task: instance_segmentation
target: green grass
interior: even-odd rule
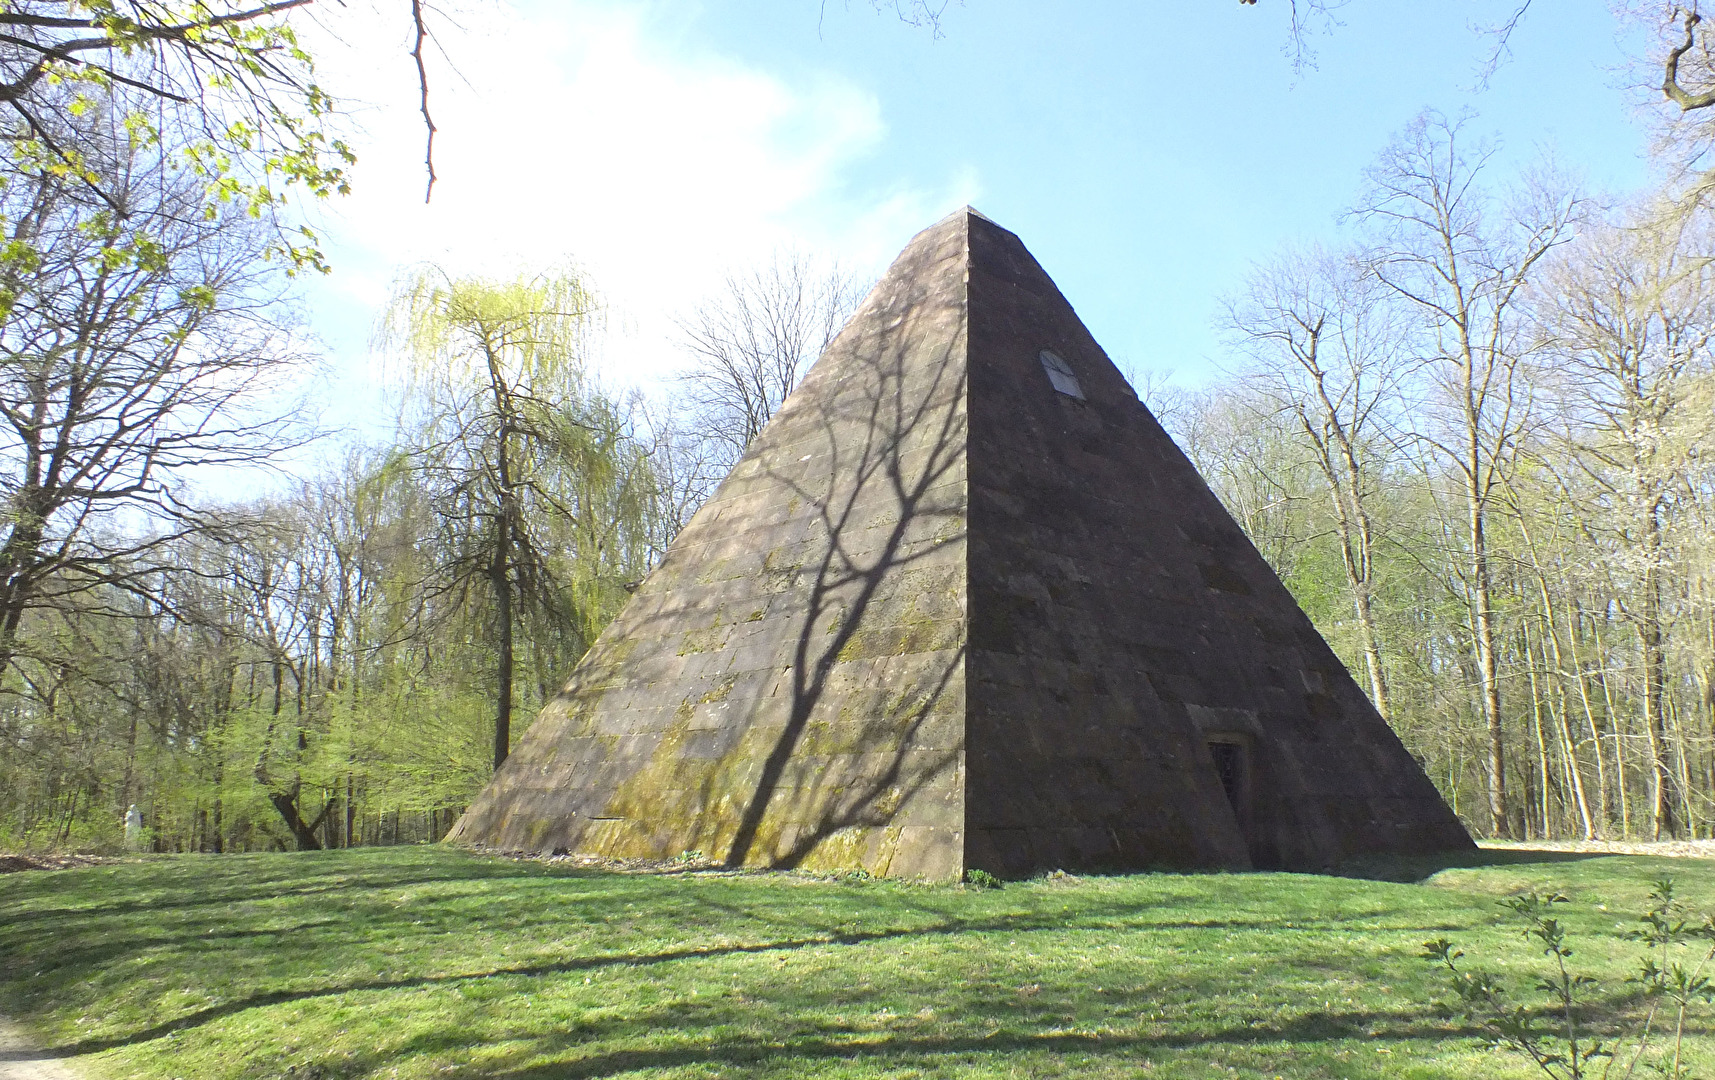
[[[1673,875],[1691,905],[1715,907],[1715,864],[1690,860],[1488,852],[1420,884],[1291,875],[1159,875],[1013,883],[1000,890],[815,880],[787,875],[617,875],[475,857],[438,847],[305,854],[163,857],[95,868],[0,875],[0,1007],[96,1075],[174,1078],[493,1077],[1032,1077],[1529,1077],[1517,1059],[1486,1047],[1473,1027],[1431,1009],[1441,984],[1417,954],[1426,938],[1449,935],[1486,964],[1519,973],[1535,962],[1507,923],[1496,898],[1531,887],[1566,889],[1579,955],[1623,1006],[1634,947],[1620,936],[1658,876]],[[1701,1064],[1715,1060],[1715,1040],[1698,1039]]]

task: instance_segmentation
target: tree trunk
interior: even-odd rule
[[[1483,499],[1474,473],[1469,477],[1468,500],[1474,623],[1483,712],[1487,727],[1488,743],[1489,812],[1492,836],[1503,839],[1512,837],[1506,782],[1505,752],[1489,562],[1487,558]]]
[[[283,688],[284,666],[277,658],[271,663],[273,691],[270,719],[264,734],[262,747],[253,771],[254,778],[268,791],[268,798],[292,834],[299,850],[321,850],[321,845],[314,834],[314,827],[305,823],[301,815],[300,800],[302,784],[301,777],[295,775],[289,788],[283,792],[276,789],[269,775],[268,761],[271,745],[283,707]],[[301,754],[307,742],[300,718],[297,734],[298,747]]]
[[[1371,687],[1371,696],[1378,713],[1385,721],[1392,721],[1390,696],[1383,666],[1380,645],[1369,597],[1367,591],[1354,598],[1367,671]]]
[[[513,705],[513,669],[514,665],[513,608],[510,576],[514,530],[520,527],[509,442],[518,422],[493,344],[484,342],[496,415],[499,419],[495,460],[497,484],[495,521],[496,533],[494,551],[489,573],[496,603],[498,658],[494,764],[497,772],[510,753],[510,724]]]
[[[288,793],[270,792],[268,798],[289,828],[300,851],[322,850],[322,846],[315,834],[315,826],[305,823],[301,815],[298,800],[301,793],[300,785],[295,784]]]
[[[1625,744],[1628,733],[1622,729],[1623,717],[1616,709],[1611,685],[1604,667],[1598,669],[1597,677],[1602,693],[1606,720],[1613,736],[1615,761],[1615,786],[1619,809],[1622,839],[1631,839],[1630,795],[1625,762]],[[1596,655],[1605,666],[1609,655],[1603,643],[1600,623],[1593,623],[1593,630]]]
[[[222,787],[223,783],[224,767],[223,753],[217,748],[214,766],[214,796],[212,802],[211,827],[212,833],[212,848],[214,853],[225,853]]]
[[[1665,699],[1666,712],[1670,721],[1669,732],[1674,753],[1676,785],[1676,791],[1680,798],[1676,810],[1683,834],[1687,838],[1698,839],[1698,816],[1692,800],[1691,775],[1688,748],[1682,712],[1678,700],[1670,694]]]
[[[1336,488],[1334,499],[1343,566],[1351,594],[1374,705],[1383,719],[1392,722],[1391,705],[1371,598],[1373,571],[1371,529],[1366,514],[1361,507],[1348,507]],[[1346,480],[1355,486],[1362,478],[1354,467]],[[1337,479],[1329,469],[1331,487]],[[1360,496],[1354,491],[1351,497],[1355,503]]]
[[[1594,839],[1596,832],[1584,783],[1575,739],[1571,730],[1570,701],[1566,686],[1567,667],[1556,619],[1556,605],[1546,577],[1537,561],[1536,578],[1543,606],[1544,626],[1547,633],[1545,663],[1551,662],[1555,677],[1554,684],[1559,701],[1558,714],[1550,702],[1550,714],[1555,720],[1568,783],[1578,815],[1584,841]],[[1605,803],[1605,779],[1599,738],[1595,740],[1599,785]],[[1584,693],[1584,703],[1587,715],[1589,711],[1588,694]],[[1579,671],[1580,688],[1583,693],[1583,674]],[[1591,717],[1591,728],[1594,736],[1594,721]]]
[[[24,613],[35,593],[37,582],[37,565],[45,532],[45,508],[41,507],[40,490],[20,492],[13,501],[17,521],[0,550],[0,674],[10,665],[16,653],[17,633]],[[33,471],[37,466],[33,452],[29,457],[28,468]],[[27,486],[35,486],[27,479]]]
[[[510,750],[510,723],[513,704],[513,632],[512,597],[508,572],[510,529],[505,512],[497,520],[497,535],[490,575],[495,597],[498,628],[498,661],[496,717],[494,739],[494,767],[497,771],[504,763]]]
[[[1373,705],[1384,720],[1391,722],[1391,705],[1372,602],[1374,574],[1374,541],[1372,521],[1364,503],[1365,473],[1346,430],[1337,424],[1340,464],[1331,461],[1326,446],[1316,457],[1330,488],[1344,569],[1357,617]],[[1331,423],[1340,411],[1328,397],[1318,369],[1315,374],[1324,420]],[[1300,419],[1312,443],[1325,446],[1307,417]]]
[[[1638,631],[1642,655],[1645,727],[1651,756],[1651,789],[1653,838],[1660,840],[1664,833],[1671,838],[1678,833],[1672,788],[1673,784],[1664,714],[1665,662],[1662,634],[1659,561],[1661,552],[1659,508],[1652,504],[1645,513],[1645,564]]]
[[[1607,759],[1603,743],[1603,734],[1595,719],[1587,672],[1583,669],[1583,662],[1576,650],[1575,638],[1573,660],[1577,668],[1577,680],[1581,704],[1592,738],[1598,785],[1598,804],[1603,834],[1615,819],[1615,801],[1613,787],[1608,778]]]
[[[1531,717],[1537,756],[1539,839],[1552,839],[1554,834],[1551,803],[1552,785],[1547,738],[1543,721],[1544,701],[1535,653],[1527,630],[1521,627],[1520,635],[1526,658],[1532,706]]]
[[[1567,779],[1573,794],[1584,840],[1596,839],[1598,835],[1591,811],[1570,717],[1570,697],[1567,691],[1565,663],[1558,632],[1553,623],[1554,612],[1551,606],[1547,611],[1550,633],[1549,639],[1556,672],[1556,688],[1559,699],[1559,709],[1555,718],[1565,760]],[[1599,798],[1606,800],[1605,770],[1601,758],[1599,740],[1596,740]],[[1583,701],[1588,709],[1587,696]]]

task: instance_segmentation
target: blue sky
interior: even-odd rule
[[[335,25],[351,46],[321,45],[328,83],[352,98],[358,193],[322,217],[337,273],[308,287],[306,315],[331,357],[329,420],[373,428],[388,366],[368,350],[369,328],[398,270],[426,258],[463,272],[508,273],[568,262],[585,271],[608,302],[598,361],[611,383],[660,387],[677,361],[672,320],[718,289],[722,274],[790,246],[837,260],[865,275],[878,274],[914,232],[968,201],[1024,239],[1116,361],[1198,383],[1221,348],[1212,318],[1250,263],[1295,240],[1338,240],[1340,214],[1378,150],[1423,107],[1477,112],[1476,128],[1500,138],[1507,168],[1549,149],[1598,189],[1618,193],[1647,183],[1646,139],[1608,6],[1599,0],[1539,4],[1511,40],[1511,56],[1484,88],[1474,84],[1490,41],[1472,29],[1507,15],[1506,0],[1351,0],[1331,34],[1315,34],[1316,67],[1296,74],[1285,57],[1285,0],[1140,0],[1051,5],[1013,0],[971,0],[948,8],[938,37],[855,0],[726,0],[522,2],[446,38],[463,78],[437,75],[440,186],[423,208],[413,77],[396,23]]]
[[[834,72],[877,95],[888,135],[873,155],[854,164],[846,178],[854,192],[898,182],[930,189],[959,172],[973,178],[978,208],[1021,235],[1112,354],[1144,367],[1171,367],[1194,378],[1218,346],[1209,326],[1216,296],[1239,280],[1249,262],[1296,238],[1331,238],[1364,168],[1393,133],[1424,107],[1478,111],[1477,128],[1495,132],[1514,161],[1549,147],[1598,186],[1623,189],[1645,183],[1644,138],[1622,87],[1623,57],[1606,3],[1566,2],[1539,7],[1511,40],[1512,57],[1482,91],[1476,73],[1494,40],[1471,30],[1507,15],[1507,3],[1354,1],[1339,12],[1343,25],[1313,37],[1317,68],[1296,74],[1283,53],[1285,5],[1279,0],[1245,8],[1229,0],[1055,4],[978,0],[948,10],[939,41],[902,31],[860,3],[829,8],[819,38],[809,36],[804,3],[775,2],[709,6],[686,39],[778,70]]]

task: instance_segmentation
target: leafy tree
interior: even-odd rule
[[[0,11],[0,105],[7,152],[0,159],[0,177],[12,185],[54,179],[82,186],[90,197],[92,214],[126,215],[130,199],[103,162],[103,147],[90,144],[89,112],[105,113],[134,149],[151,148],[161,155],[163,170],[196,180],[178,193],[191,199],[187,211],[228,218],[227,207],[277,224],[270,251],[294,267],[324,267],[314,234],[305,227],[289,227],[275,215],[295,190],[317,197],[347,191],[346,167],[354,161],[353,151],[326,128],[335,103],[314,78],[314,64],[286,17],[310,0],[244,3],[239,0],[17,0]],[[26,219],[6,217],[12,246],[0,254],[7,261],[32,259],[28,238],[15,233]]]

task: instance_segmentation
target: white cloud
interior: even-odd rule
[[[438,125],[434,201],[422,205],[422,127],[416,112],[415,74],[400,47],[386,50],[404,29],[372,13],[352,12],[335,31],[365,48],[318,47],[326,84],[374,103],[354,115],[361,158],[353,195],[326,207],[322,227],[337,271],[311,288],[311,321],[340,359],[342,412],[360,417],[373,408],[378,383],[362,359],[369,327],[399,269],[426,259],[458,272],[502,274],[568,261],[585,271],[608,306],[603,365],[609,378],[643,386],[657,380],[674,364],[671,321],[713,291],[724,273],[785,246],[818,253],[866,271],[878,270],[916,229],[975,194],[975,178],[955,175],[939,193],[904,185],[852,195],[842,176],[849,165],[878,150],[887,132],[875,95],[830,74],[789,80],[696,48],[646,7],[630,4],[540,3],[483,18],[483,32],[456,34],[446,43],[463,79],[437,74],[430,103]]]

